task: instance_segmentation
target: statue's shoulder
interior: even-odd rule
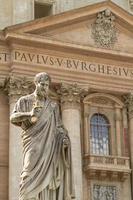
[[[18,101],[21,102],[23,102],[26,101],[24,102],[29,101],[33,101],[35,97],[33,93],[31,94],[30,94],[20,97]]]

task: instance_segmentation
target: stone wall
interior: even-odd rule
[[[20,23],[32,20],[34,19],[34,0],[6,0],[6,3],[3,3],[3,0],[0,0],[0,29],[2,29],[6,27],[11,25]],[[60,0],[35,0],[38,2],[53,4],[53,14],[55,14],[73,9],[88,5],[99,2],[104,1],[102,0]],[[128,11],[131,11],[130,4],[131,1],[123,0],[113,0],[114,2]]]
[[[8,198],[8,150],[9,136],[8,132],[9,126],[9,114],[8,99],[4,94],[0,93],[0,199],[3,200],[7,200]]]

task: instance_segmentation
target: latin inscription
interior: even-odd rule
[[[6,52],[0,52],[0,63],[5,63],[9,62],[10,56],[10,54]]]
[[[125,67],[109,65],[105,64],[98,63],[94,63],[87,61],[62,57],[53,56],[42,54],[37,54],[20,51],[14,51],[10,58],[10,54],[5,52],[1,52],[0,55],[0,63],[9,63],[10,59],[13,62],[25,63],[30,64],[44,66],[50,67],[51,66],[62,69],[66,69],[70,71],[82,71],[88,73],[96,74],[100,74],[110,76],[122,77],[133,78],[133,69],[125,66]]]
[[[95,63],[91,63],[87,61],[85,61],[74,59],[65,58],[52,56],[41,54],[35,54],[22,52],[16,51],[14,53],[14,60],[20,62],[32,63],[34,64],[46,66],[53,66],[59,68],[63,68],[67,69],[71,71],[75,70],[78,71],[82,71],[90,73],[95,73],[107,75],[111,76],[115,76],[124,77],[133,78],[133,69],[125,67],[115,66],[103,64]]]

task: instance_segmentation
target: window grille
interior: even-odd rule
[[[91,130],[90,137],[90,142],[91,152],[92,154],[101,155],[109,155],[109,133],[110,125],[108,120],[104,115],[97,113],[93,115],[90,122],[90,132]]]

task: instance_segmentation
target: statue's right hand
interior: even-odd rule
[[[37,121],[40,114],[41,107],[35,107],[31,110],[30,115],[31,113],[31,122],[34,123]]]
[[[41,108],[42,107],[34,107],[31,111],[31,116],[38,116],[40,112]]]

